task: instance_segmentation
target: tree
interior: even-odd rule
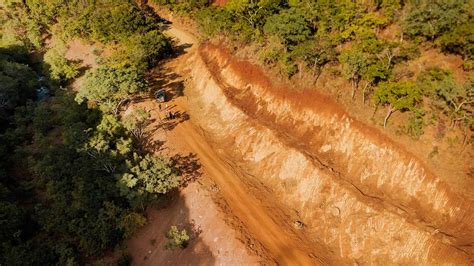
[[[379,60],[375,60],[368,65],[365,68],[361,70],[361,78],[366,81],[366,83],[363,89],[362,94],[362,102],[365,103],[366,98],[367,94],[367,90],[372,86],[382,80],[388,79],[387,78],[389,74],[389,71],[383,63],[383,62]]]
[[[386,127],[388,120],[393,113],[397,111],[413,111],[418,109],[419,104],[422,100],[422,91],[416,83],[409,81],[401,81],[390,83],[388,82],[379,84],[379,86],[375,89],[373,97],[376,105],[388,105],[388,110],[384,120],[384,129]]]
[[[26,103],[27,99],[34,99],[35,91],[39,86],[37,79],[37,74],[29,66],[12,61],[0,59],[0,130],[2,126],[2,123],[6,121],[16,107]]]
[[[119,226],[120,221],[120,217],[124,210],[112,202],[106,200],[98,210],[96,214],[90,212],[91,210],[87,213],[88,215],[81,219],[80,218],[72,222],[72,229],[75,229],[82,233],[79,238],[79,248],[87,252],[87,254],[99,254],[106,249],[116,243],[122,238]],[[87,228],[87,230],[83,229]]]
[[[15,44],[28,49],[40,48],[42,44],[41,31],[41,27],[38,22],[31,18],[31,14],[26,11],[23,4],[16,3],[11,5],[7,4],[0,14],[0,28],[2,35],[0,42],[0,46],[7,44]]]
[[[369,57],[359,49],[355,48],[356,49],[348,49],[343,51],[339,57],[339,61],[340,61],[343,67],[343,73],[345,78],[350,80],[351,82],[352,91],[351,95],[352,99],[354,99],[357,88],[361,78],[362,71],[367,68]]]
[[[432,68],[420,74],[417,81],[419,86],[423,88],[426,94],[430,96],[432,105],[433,107],[442,111],[450,118],[452,126],[454,125],[459,121],[468,123],[473,112],[474,96],[474,75],[471,75],[468,81],[464,84],[460,84],[455,81],[450,71],[438,68]]]
[[[323,66],[332,61],[336,59],[336,54],[335,45],[331,41],[326,38],[322,37],[323,38],[312,39],[299,44],[293,48],[292,55],[296,58],[301,58],[312,71],[315,77],[316,82],[322,71]]]
[[[225,9],[216,7],[211,7],[209,8],[202,9],[197,12],[196,18],[199,23],[199,26],[201,34],[206,37],[210,37],[214,36],[219,33],[224,33],[228,34],[232,32],[233,21],[233,17],[231,13]]]
[[[123,45],[109,57],[105,58],[106,64],[114,68],[121,69],[128,68],[135,69],[139,72],[144,72],[151,67],[153,67],[158,60],[166,57],[173,51],[169,40],[159,30],[153,30],[142,34],[135,34],[126,37],[123,41]]]
[[[25,210],[21,208],[16,204],[8,200],[0,200],[0,225],[2,229],[0,233],[0,239],[2,244],[13,243],[20,241],[22,237],[26,237],[23,229],[26,225],[27,219]]]
[[[157,195],[164,194],[177,187],[179,183],[179,178],[167,160],[148,154],[144,156],[139,156],[134,153],[134,157],[126,162],[128,171],[119,178],[119,186],[123,194],[127,196],[131,202],[138,205],[142,204],[144,198],[156,198]]]
[[[138,143],[139,143],[140,147],[142,146],[144,139],[145,129],[148,124],[149,126],[150,120],[150,113],[145,110],[140,108],[135,110],[130,114],[125,117],[124,121],[124,125],[126,129],[130,132]]]
[[[210,2],[207,0],[152,0],[152,2],[155,2],[161,5],[165,5],[174,11],[179,12],[188,13],[198,8],[203,8],[209,6]]]
[[[251,0],[231,0],[226,4],[225,8],[245,20],[255,29],[258,25],[263,25],[264,21],[261,20],[278,9],[282,2],[281,0],[265,0],[261,1]]]
[[[308,25],[308,21],[306,20],[304,12],[302,10],[295,8],[290,8],[282,11],[278,14],[268,17],[265,24],[263,28],[265,33],[269,35],[273,35],[278,37],[282,40],[286,47],[291,46],[304,41],[308,39],[311,34],[311,30]]]
[[[146,88],[146,84],[142,75],[133,69],[131,68],[114,68],[107,66],[99,66],[99,67],[86,73],[85,81],[76,96],[76,100],[80,103],[86,99],[98,103],[104,111],[111,112],[117,115],[120,107],[128,100],[130,100],[136,93],[143,92]]]
[[[52,25],[55,19],[59,13],[61,8],[64,6],[66,1],[62,0],[52,0],[48,1],[34,0],[27,0],[22,2],[26,3],[26,4],[29,11],[29,15],[36,21],[43,26],[47,26]]]
[[[93,164],[96,170],[103,171],[110,174],[116,173],[118,167],[123,159],[128,157],[132,154],[133,146],[133,141],[126,135],[124,127],[116,117],[112,115],[104,115],[93,133],[89,137],[84,145],[84,150],[93,160]]]
[[[423,128],[424,124],[423,116],[425,115],[425,114],[422,109],[417,109],[410,115],[406,129],[406,133],[416,140],[420,138],[420,136],[424,134]]]
[[[463,55],[464,59],[467,60],[472,59],[474,55],[474,23],[471,19],[468,23],[462,24],[458,26],[452,30],[445,33],[438,39],[436,43],[441,46],[442,49],[447,52],[456,53]]]
[[[78,70],[79,64],[66,59],[66,55],[67,47],[63,44],[58,44],[52,48],[47,51],[44,55],[44,61],[46,69],[50,72],[51,77],[55,80],[60,81],[65,81],[73,78],[77,76],[79,72]]]
[[[402,5],[403,2],[399,0],[384,0],[382,1],[378,1],[376,2],[380,3],[381,10],[386,17],[391,21],[394,20],[396,15],[400,12]]]
[[[463,0],[457,1],[451,1],[447,0],[439,1],[426,1],[416,4],[412,4],[411,9],[402,22],[402,26],[404,33],[411,37],[421,37],[430,40],[434,40],[443,34],[453,29],[457,25],[467,20],[467,14],[463,9],[464,5],[467,1]]]
[[[145,14],[134,1],[122,0],[114,0],[116,1],[105,0],[101,1],[98,1],[93,7],[86,10],[86,12],[90,12],[87,17],[88,19],[86,23],[85,32],[93,39],[105,42],[116,41],[134,34],[143,34],[153,29],[153,19]]]
[[[282,4],[283,0],[265,0],[261,1],[253,0],[230,0],[224,7],[234,18],[234,23],[232,27],[232,31],[238,34],[240,34],[242,39],[254,39],[261,36],[261,31],[267,17],[274,14]]]

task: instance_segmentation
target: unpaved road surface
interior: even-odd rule
[[[184,96],[175,98],[168,104],[173,112],[185,113],[191,116],[190,120],[180,122],[169,132],[167,140],[170,146],[175,145],[185,146],[190,152],[196,154],[205,174],[209,176],[216,185],[217,189],[228,207],[232,216],[239,220],[243,226],[240,230],[244,230],[253,240],[262,247],[267,258],[277,263],[287,265],[313,265],[325,261],[312,254],[314,249],[293,234],[289,228],[275,217],[273,212],[248,190],[246,186],[241,180],[238,173],[224,160],[217,153],[200,130],[193,122],[191,110],[196,108],[188,108],[186,91],[184,87]],[[179,45],[186,48],[184,58],[195,52],[198,41],[190,34],[172,25],[165,33],[175,38]],[[176,60],[178,64],[186,62],[179,56]],[[163,115],[155,114],[159,120]]]
[[[192,125],[187,116],[185,108],[186,97],[180,93],[184,79],[174,71],[174,67],[181,61],[181,57],[196,49],[190,45],[196,41],[193,37],[176,28],[172,28],[167,31],[168,35],[179,37],[178,42],[185,45],[186,49],[181,56],[166,62],[152,71],[150,79],[158,83],[156,89],[166,89],[172,99],[165,104],[160,105],[153,99],[141,100],[130,105],[124,113],[125,117],[138,108],[148,111],[151,115],[151,124],[146,128],[147,141],[146,148],[159,155],[169,158],[175,163],[183,178],[183,183],[177,193],[171,196],[160,206],[151,207],[147,210],[148,224],[143,227],[126,243],[128,252],[132,257],[132,265],[259,265],[263,260],[261,256],[247,247],[252,245],[249,239],[233,228],[234,221],[220,208],[223,203],[214,183],[201,164],[201,159],[196,155],[195,151],[181,140],[191,138],[189,130]],[[164,248],[169,241],[164,235],[173,224],[180,229],[186,229],[191,238],[188,248],[170,250]],[[180,117],[172,120],[164,119],[170,111],[181,113]]]
[[[273,220],[272,216],[264,206],[262,206],[257,198],[246,190],[245,186],[241,182],[239,177],[230,169],[228,165],[221,160],[204,138],[194,127],[191,123],[184,123],[177,126],[173,133],[197,155],[206,172],[216,184],[220,192],[231,209],[232,213],[245,225],[250,234],[266,248],[272,257],[278,262],[289,265],[292,264],[309,265],[315,262],[309,257],[310,253],[305,253],[301,243],[290,234],[287,233],[287,229],[283,227]]]

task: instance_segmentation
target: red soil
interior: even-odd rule
[[[474,192],[471,188],[474,184],[474,179],[470,178],[467,173],[472,165],[470,158],[472,158],[472,149],[469,145],[466,150],[459,144],[453,147],[445,139],[459,139],[460,132],[453,130],[442,141],[435,138],[435,133],[429,125],[425,129],[425,135],[413,145],[413,140],[408,136],[397,133],[400,126],[405,126],[407,118],[406,114],[398,112],[392,115],[390,126],[386,129],[377,126],[377,121],[382,121],[386,111],[382,107],[371,120],[373,109],[359,103],[360,99],[356,96],[355,103],[345,91],[350,91],[350,84],[341,78],[331,77],[327,73],[323,73],[316,86],[307,84],[299,80],[285,80],[277,77],[257,64],[251,63],[253,57],[240,59],[229,52],[223,44],[207,43],[202,47],[220,51],[222,57],[232,61],[232,69],[251,83],[257,84],[265,88],[272,88],[273,92],[283,98],[297,102],[300,108],[310,107],[327,114],[350,117],[353,125],[364,134],[371,135],[378,143],[400,148],[409,158],[416,157],[425,169],[429,169],[430,175],[436,174],[441,179],[451,185],[453,189],[469,197],[474,199]],[[422,52],[422,56],[416,60],[412,61],[405,67],[417,73],[431,65],[452,69],[455,79],[461,82],[467,80],[467,73],[461,70],[462,59],[458,56],[441,54],[438,49],[431,49]],[[439,152],[435,158],[427,158],[433,147],[439,147]]]

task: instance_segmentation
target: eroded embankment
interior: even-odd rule
[[[325,245],[334,255],[350,262],[438,263],[443,262],[468,264],[472,260],[474,232],[473,201],[455,194],[418,160],[385,138],[378,132],[352,119],[335,105],[317,93],[301,92],[286,87],[275,87],[256,66],[234,59],[225,51],[208,43],[192,58],[193,66],[191,70],[195,87],[192,101],[196,101],[200,107],[200,125],[227,154],[244,166],[249,173],[247,182],[262,185],[271,189],[274,196],[290,209],[295,209],[306,225],[307,236],[316,243]]]

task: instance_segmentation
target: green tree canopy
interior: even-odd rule
[[[169,40],[158,30],[152,30],[143,34],[135,34],[124,38],[122,46],[109,57],[105,58],[105,63],[110,66],[117,69],[130,68],[135,69],[139,72],[145,72],[148,68],[153,67],[158,60],[164,58],[170,54],[172,50]]]
[[[418,109],[421,102],[423,94],[421,89],[416,83],[409,81],[401,81],[397,82],[389,83],[388,82],[379,84],[374,93],[373,98],[377,106],[378,105],[387,105],[388,109],[387,114],[384,120],[384,127],[386,127],[389,118],[394,112],[399,111],[413,111]]]
[[[143,158],[135,153],[133,159],[127,161],[127,165],[129,169],[128,173],[123,174],[119,180],[119,186],[121,189],[123,194],[127,196],[131,202],[140,203],[143,198],[155,197],[160,194],[164,194],[177,187],[179,183],[179,179],[174,170],[167,160],[147,154]]]
[[[317,79],[321,73],[323,66],[332,61],[335,61],[337,53],[336,52],[334,43],[329,40],[325,38],[316,38],[303,42],[299,44],[293,48],[292,54],[295,58],[302,59],[306,64],[313,72]]]
[[[464,85],[459,83],[454,80],[452,72],[439,68],[431,68],[421,74],[418,78],[417,82],[431,99],[431,105],[436,109],[441,110],[444,114],[448,116],[453,124],[458,121],[470,123],[473,112],[474,100],[474,75],[471,75]]]
[[[105,111],[117,114],[120,107],[125,101],[131,99],[135,93],[143,92],[146,88],[146,84],[142,75],[130,68],[123,69],[106,66],[99,66],[98,68],[88,71],[86,74],[85,80],[78,93],[76,96],[76,100],[80,103],[86,99],[98,103]]]
[[[435,1],[426,1],[415,2],[410,5],[411,9],[402,22],[403,31],[410,37],[421,37],[430,40],[434,40],[445,33],[450,31],[455,27],[468,19],[467,10],[465,10],[465,5],[468,1],[464,0],[454,1],[447,0]]]
[[[359,49],[348,49],[343,51],[339,57],[339,61],[340,61],[343,67],[343,74],[345,78],[351,81],[352,93],[352,98],[354,98],[356,90],[360,81],[362,72],[366,69],[369,63],[369,57],[363,52]]]
[[[65,81],[73,78],[77,76],[79,72],[78,69],[78,63],[73,62],[65,58],[66,54],[67,48],[65,44],[61,43],[48,50],[44,55],[44,59],[45,67],[47,68],[47,72],[49,71],[52,78],[57,81]]]
[[[463,55],[466,60],[471,60],[474,56],[474,18],[467,23],[462,24],[447,32],[438,39],[437,42],[442,48],[443,50],[448,52],[457,53]]]
[[[289,8],[291,9],[284,10],[278,14],[268,17],[266,22],[263,28],[265,33],[269,35],[273,35],[279,37],[283,42],[287,46],[296,44],[300,42],[307,40],[311,34],[311,30],[305,17],[305,13],[301,10],[296,8]]]

